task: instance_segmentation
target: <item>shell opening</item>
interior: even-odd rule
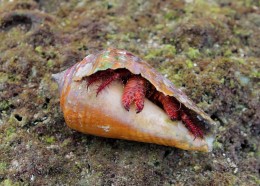
[[[125,85],[129,78],[129,77],[133,75],[142,77],[142,78],[146,79],[147,83],[148,83],[147,87],[147,91],[146,97],[153,103],[158,106],[165,112],[165,111],[161,103],[157,100],[152,97],[156,93],[154,92],[159,92],[165,95],[166,96],[163,92],[158,91],[154,85],[149,82],[146,78],[141,75],[143,74],[133,74],[132,72],[125,68],[119,68],[114,70],[109,68],[105,70],[101,70],[84,79],[91,79],[91,81],[95,81],[101,79],[102,77],[106,77],[110,76],[114,73],[119,73],[124,74],[121,79],[122,83]],[[199,129],[198,130],[202,130],[203,136],[203,137],[210,136],[211,136],[213,132],[212,127],[208,125],[207,121],[203,120],[205,119],[199,115],[194,111],[190,109],[187,107],[173,96],[169,96],[173,99],[178,102],[178,107],[175,108],[175,111],[186,112],[194,122]],[[180,115],[179,117],[178,121],[179,119],[180,121]],[[198,135],[200,133],[197,131]],[[197,129],[195,129],[195,133],[196,131]]]

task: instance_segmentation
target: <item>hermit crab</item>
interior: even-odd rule
[[[187,150],[194,150],[208,152],[212,150],[214,127],[215,123],[212,119],[192,102],[181,90],[177,88],[166,78],[160,74],[145,61],[127,51],[112,48],[89,55],[82,60],[63,72],[52,75],[59,85],[60,99],[60,103],[64,116],[66,124],[71,128],[84,133],[104,137],[122,139],[172,146]]]

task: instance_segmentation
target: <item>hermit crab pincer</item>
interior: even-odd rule
[[[66,123],[71,128],[84,133],[105,137],[122,139],[159,144],[169,146],[174,146],[182,149],[202,151],[208,152],[212,150],[214,127],[215,123],[210,117],[199,108],[180,90],[173,85],[167,78],[160,74],[147,63],[136,56],[125,50],[113,49],[107,49],[87,56],[81,62],[77,63],[70,68],[52,76],[58,82],[60,94],[60,103]]]

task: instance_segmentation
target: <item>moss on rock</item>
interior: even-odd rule
[[[2,0],[0,8],[0,116],[0,185],[222,185],[259,185],[258,173],[259,149],[259,125],[260,121],[259,104],[259,59],[259,27],[260,19],[257,1],[224,1],[220,0],[212,1],[121,1],[117,0],[107,1],[30,1],[21,0],[13,1]],[[176,86],[180,87],[203,109],[217,122],[217,132],[213,152],[208,154],[183,151],[175,148],[120,140],[108,139],[81,134],[66,127],[59,105],[57,86],[51,79],[51,74],[61,71],[81,60],[85,55],[110,46],[128,50],[143,58],[170,79]]]

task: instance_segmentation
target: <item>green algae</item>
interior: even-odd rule
[[[186,62],[187,68],[192,68],[194,65],[192,61],[188,59],[184,62]]]
[[[166,45],[162,45],[161,48],[157,48],[150,50],[148,54],[145,57],[146,60],[149,60],[154,59],[154,58],[163,56],[168,57],[173,57],[176,53],[176,51],[175,46],[168,44]]]
[[[188,50],[186,54],[189,59],[193,60],[197,59],[200,55],[200,54],[199,50],[191,47],[192,48],[188,48]]]
[[[6,170],[8,166],[7,167],[7,163],[3,162],[0,162],[0,175],[4,173]]]
[[[4,181],[0,182],[0,185],[3,186],[19,186],[22,184],[18,182],[13,182],[13,181],[9,179],[5,179]]]
[[[42,46],[37,46],[35,49],[35,50],[37,53],[42,55],[43,54],[43,50]]]
[[[53,136],[45,136],[44,139],[45,142],[49,144],[51,144],[55,143],[55,137]]]
[[[10,106],[11,104],[8,100],[4,100],[0,102],[0,111],[2,111],[7,110]]]

